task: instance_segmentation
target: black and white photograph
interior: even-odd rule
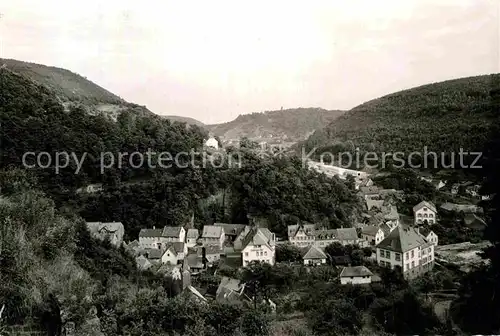
[[[120,1],[0,0],[0,336],[299,336],[500,335],[500,0],[254,0],[178,0]]]

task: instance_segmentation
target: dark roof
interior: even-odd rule
[[[196,254],[189,254],[187,257],[188,266],[191,268],[203,269],[203,263],[201,257],[200,257]]]
[[[370,276],[374,274],[369,270],[369,269],[364,266],[356,266],[354,267],[344,267],[340,275],[340,277],[353,277],[366,276]]]
[[[441,208],[448,211],[452,211],[461,212],[459,211],[468,212],[483,212],[482,208],[478,206],[470,204],[456,204],[447,202],[443,204],[442,203]]]
[[[429,227],[425,226],[423,226],[418,228],[418,232],[425,237],[427,237],[430,233],[432,231]]]
[[[201,246],[197,248],[197,254],[198,256],[202,256],[203,247],[205,250],[206,255],[216,254],[220,254],[224,251],[218,246],[212,245],[207,245],[209,246],[201,247]]]
[[[141,229],[139,233],[139,237],[161,237],[162,233],[162,229]]]
[[[183,242],[170,242],[166,244],[166,249],[168,249],[172,247],[176,254],[185,252],[184,251],[185,243]]]
[[[410,227],[406,228],[402,228],[401,226],[398,226],[381,242],[376,246],[379,248],[401,253],[411,250],[419,246],[425,245],[427,242],[416,230]]]
[[[219,226],[224,228],[224,231],[225,235],[238,236],[244,229],[246,225],[244,224],[236,224],[218,223],[214,223],[214,226]]]
[[[384,235],[384,237],[387,237],[390,233],[391,231],[391,227],[386,223],[382,223],[384,224],[381,224],[379,228],[383,231]]]
[[[332,256],[332,260],[334,264],[339,265],[346,265],[351,263],[351,260],[349,256]]]
[[[301,224],[289,225],[288,228],[288,236],[290,237],[294,237],[301,228],[302,228],[307,235],[313,235],[315,230],[315,226],[314,224],[306,223],[305,224]]]
[[[362,230],[362,234],[373,236],[375,236],[380,228],[376,226],[368,225],[370,226],[366,226],[362,227],[361,232]]]
[[[163,250],[159,249],[150,249],[146,251],[148,259],[160,259],[163,254]]]
[[[322,230],[317,230],[314,232],[314,236],[315,234],[317,240],[326,240],[335,239],[336,235],[337,237],[337,233],[336,229],[332,229],[328,230],[324,229],[320,229]]]
[[[179,238],[181,233],[182,227],[178,226],[175,227],[171,226],[166,226],[163,228],[162,235],[163,237],[172,238]]]

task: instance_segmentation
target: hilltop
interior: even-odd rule
[[[200,121],[193,118],[180,116],[172,115],[168,115],[166,116],[161,116],[163,117],[170,120],[187,123],[187,124],[191,125],[195,125],[201,127],[205,127],[205,124]]]
[[[238,139],[244,137],[254,140],[274,142],[295,142],[306,139],[312,132],[322,127],[326,124],[333,121],[344,113],[344,111],[332,110],[326,110],[319,108],[297,108],[295,109],[289,109],[259,113],[253,113],[238,116],[235,120],[225,123],[205,126],[207,129],[224,140]]]
[[[391,152],[402,151],[422,151],[425,145],[431,150],[442,151],[458,151],[460,147],[468,150],[481,149],[493,128],[498,126],[499,115],[491,106],[490,92],[500,80],[500,75],[496,74],[456,79],[421,86],[387,95],[364,103],[350,110],[323,129],[317,131],[308,138],[304,145],[309,149],[318,148],[318,152],[325,151],[340,143],[349,142],[351,149],[353,144],[363,149]]]

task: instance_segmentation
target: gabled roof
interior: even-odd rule
[[[419,227],[417,232],[419,232],[423,237],[427,238],[428,236],[432,231],[428,226],[421,226],[423,227]]]
[[[195,238],[195,239],[199,237],[199,231],[196,229],[188,229],[187,234],[186,232],[186,237],[189,238]]]
[[[390,224],[389,226],[387,223],[384,223],[379,226],[379,227],[382,231],[383,232],[385,237],[386,237],[390,234],[391,230]]]
[[[427,244],[426,239],[421,236],[414,228],[410,227],[404,228],[400,226],[396,228],[377,245],[377,249],[378,248],[389,250],[396,252],[403,253],[423,245]]]
[[[139,233],[139,237],[148,238],[157,238],[162,236],[162,229],[141,229]]]
[[[355,228],[341,228],[336,230],[336,236],[338,240],[357,240],[358,238],[358,236]]]
[[[217,292],[223,288],[226,288],[237,292],[241,292],[244,288],[245,286],[240,280],[228,277],[222,277],[221,281],[218,288]]]
[[[141,247],[140,246],[139,241],[135,240],[131,242],[126,246],[129,249],[134,250]]]
[[[245,249],[248,245],[252,244],[253,245],[265,245],[269,247],[270,249],[274,242],[272,239],[272,233],[267,229],[255,227],[253,227],[244,239],[242,243],[242,248]]]
[[[315,225],[313,224],[297,224],[293,225],[289,225],[288,228],[288,236],[291,237],[295,237],[299,230],[300,229],[302,228],[303,229],[305,234],[308,235],[313,235],[315,230]]]
[[[236,224],[218,223],[214,223],[214,226],[219,226],[224,228],[224,231],[225,235],[238,236],[244,229],[246,225],[244,224]]]
[[[187,262],[189,267],[193,269],[201,269],[204,267],[202,259],[196,254],[189,254],[187,257]]]
[[[173,253],[171,254],[175,257],[177,257],[178,253],[175,249],[173,245],[168,245],[161,255],[161,257],[167,253]]]
[[[361,230],[362,234],[371,236],[375,237],[377,233],[380,229],[379,227],[370,225],[368,226],[363,226]]]
[[[205,225],[203,228],[202,238],[220,238],[223,233],[224,229],[220,226],[210,225]]]
[[[200,245],[197,250],[197,254],[198,256],[202,256],[203,247],[205,250],[206,255],[220,254],[224,251],[218,246],[214,245],[210,245],[202,247]]]
[[[171,238],[180,238],[182,227],[178,226],[174,227],[170,226],[165,226],[163,229],[162,233],[162,237]]]
[[[368,276],[372,276],[373,274],[369,269],[364,266],[357,266],[353,267],[344,267],[340,275],[340,277],[353,277]]]
[[[174,250],[176,254],[184,252],[185,244],[184,242],[170,242],[166,244],[166,249],[173,249],[173,252]]]
[[[327,229],[323,229],[319,230],[316,230],[314,233],[316,240],[331,240],[336,238],[337,234],[337,233],[336,229],[332,229],[326,230]]]
[[[384,215],[384,219],[389,220],[398,220],[400,217],[396,206],[392,205],[391,206],[385,207],[383,210]]]
[[[303,257],[303,259],[327,259],[327,257],[325,253],[320,249],[314,245],[311,245],[311,246],[308,250]]]
[[[413,207],[413,212],[415,212],[425,207],[426,207],[433,211],[433,212],[437,212],[435,205],[433,203],[426,201],[422,201]]]
[[[147,255],[148,259],[152,259],[152,260],[156,259],[160,259],[161,258],[163,254],[163,250],[157,249],[148,249],[147,251]]]

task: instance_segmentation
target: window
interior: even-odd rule
[[[267,251],[266,252],[265,250],[264,255],[267,256]]]
[[[409,264],[405,264],[404,269],[404,271],[408,270],[409,266]]]
[[[248,252],[245,252],[245,257],[248,257]]]
[[[386,251],[386,258],[390,259],[391,255],[390,251]]]
[[[429,218],[433,218],[434,216],[431,212],[429,215]]]
[[[409,255],[407,251],[405,254],[405,259],[408,260],[409,259]]]
[[[397,261],[401,261],[401,254],[399,253],[395,253],[395,260]]]
[[[427,208],[425,207],[422,209],[425,211],[427,211]]]
[[[417,217],[422,217],[422,214],[420,213],[418,213]]]
[[[414,258],[414,252],[412,249],[411,254],[411,258]]]
[[[414,268],[415,266],[414,261],[411,262],[411,267]]]

